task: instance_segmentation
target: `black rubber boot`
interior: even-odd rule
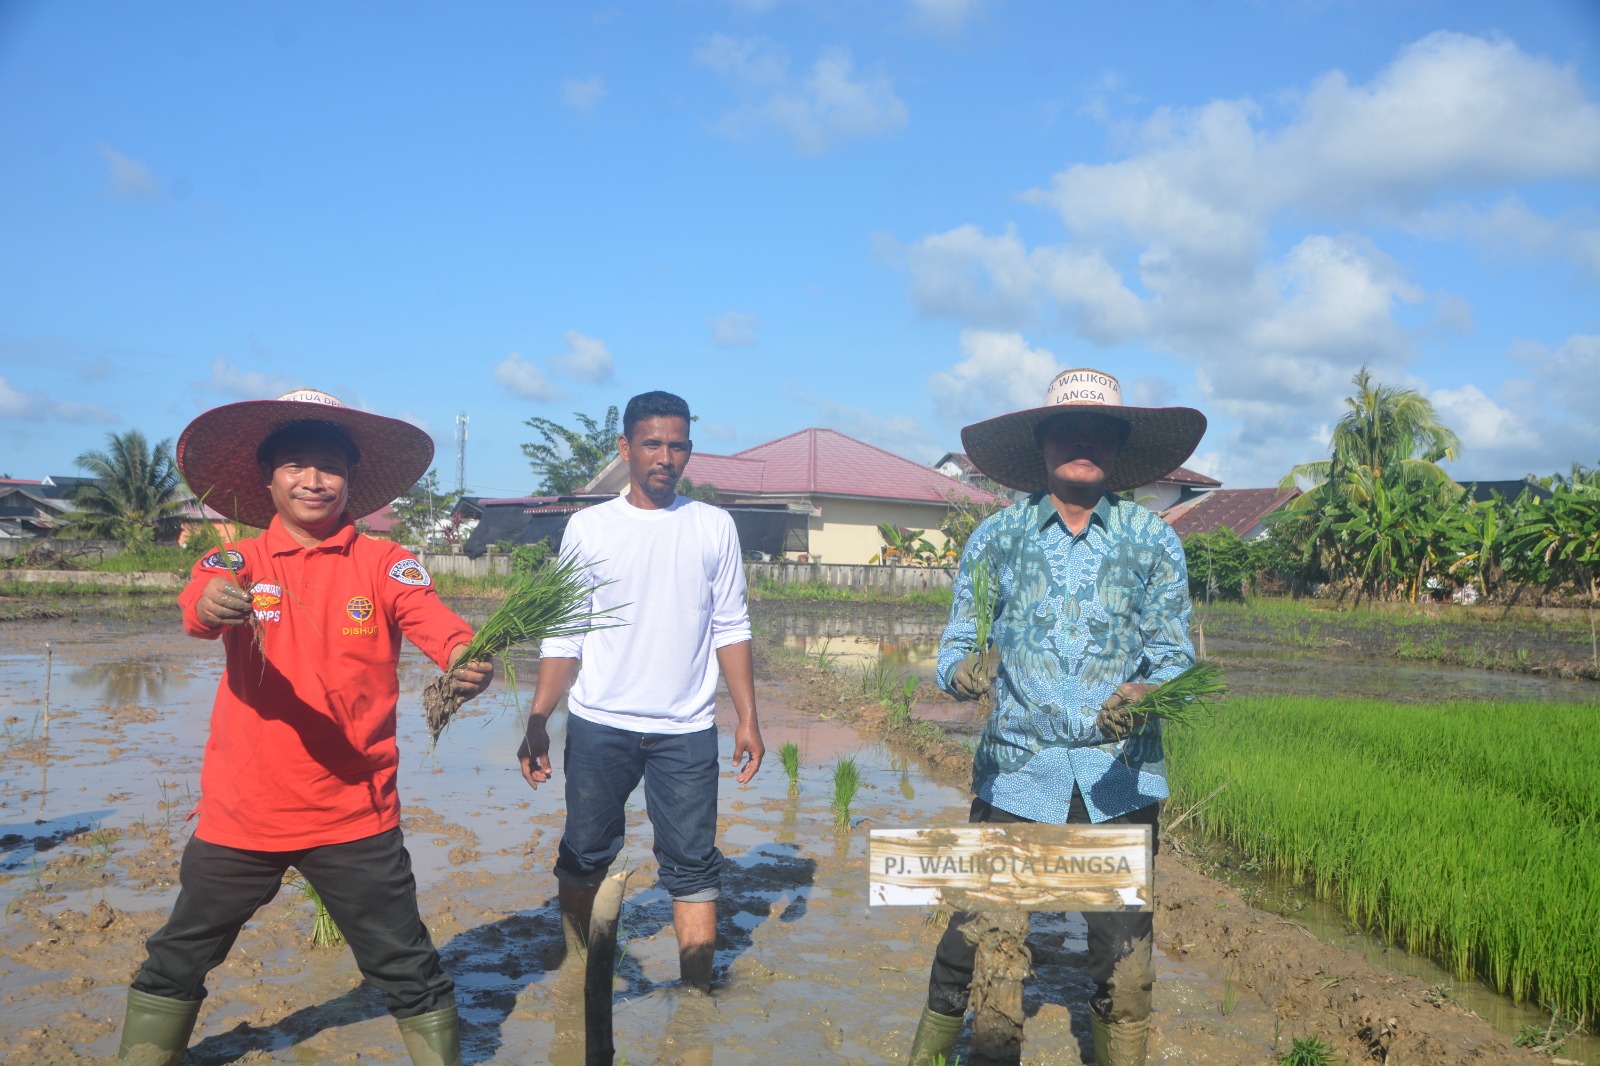
[[[202,1002],[169,999],[130,989],[117,1061],[132,1066],[180,1066]]]
[[[415,1066],[461,1066],[460,1028],[457,1008],[453,1005],[426,1014],[397,1020],[405,1047]]]
[[[925,1006],[915,1034],[909,1058],[911,1066],[938,1066],[942,1062],[946,1066],[950,1066],[952,1054],[963,1023],[963,1017],[942,1015]]]

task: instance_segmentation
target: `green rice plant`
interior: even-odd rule
[[[1173,804],[1180,807],[1215,793],[1187,824],[1311,886],[1320,897],[1334,900],[1354,923],[1414,952],[1434,958],[1461,980],[1477,976],[1516,1000],[1540,1002],[1566,1017],[1594,1018],[1600,1007],[1600,835],[1600,730],[1594,729],[1597,705],[1464,703],[1410,704],[1301,697],[1235,698],[1210,727],[1171,736]]]
[[[915,703],[915,693],[918,686],[918,679],[912,675],[905,675],[902,679],[901,689],[895,702],[891,704],[890,722],[895,725],[905,725],[911,720],[911,710]]]
[[[898,678],[892,673],[889,663],[880,656],[874,660],[870,666],[863,664],[860,668],[861,691],[864,697],[886,705],[896,689]]]
[[[853,757],[841,756],[836,761],[833,778],[834,789],[831,804],[837,828],[848,829],[851,824],[850,805],[859,788],[859,773]]]
[[[1175,677],[1159,685],[1127,708],[1130,714],[1158,718],[1177,726],[1190,727],[1211,716],[1211,699],[1226,693],[1227,687],[1219,667],[1212,661],[1199,661]]]
[[[311,935],[312,946],[318,948],[337,948],[344,944],[344,937],[329,913],[315,888],[297,870],[284,882],[300,893],[302,897],[315,903],[316,913]]]
[[[788,778],[791,789],[797,789],[800,764],[800,753],[798,745],[792,741],[788,741],[781,746],[779,752],[781,762]]]
[[[981,653],[991,643],[995,611],[998,597],[998,586],[987,559],[981,559],[973,565],[971,578],[975,632],[974,648]]]
[[[1303,1037],[1294,1040],[1289,1051],[1282,1056],[1279,1061],[1280,1066],[1331,1066],[1338,1061],[1331,1046],[1314,1037]]]
[[[587,566],[569,555],[539,570],[519,577],[503,602],[478,629],[460,657],[458,664],[499,658],[514,703],[516,699],[516,671],[505,655],[511,649],[553,637],[569,636],[623,624],[608,616],[593,616],[588,607],[593,588],[586,578]],[[432,743],[437,743],[439,735],[465,700],[453,691],[453,677],[447,671],[425,688],[423,699]]]

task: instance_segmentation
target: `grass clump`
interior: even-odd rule
[[[587,566],[568,556],[538,570],[518,577],[506,599],[478,629],[458,660],[458,664],[499,659],[515,699],[516,685],[515,668],[503,656],[513,648],[554,637],[569,636],[621,624],[609,618],[593,616],[588,607],[592,588],[586,577]],[[453,676],[447,671],[423,691],[427,722],[434,744],[464,700],[453,691]]]
[[[800,752],[797,744],[790,740],[782,745],[779,752],[781,762],[788,779],[791,790],[798,788],[798,778],[800,763]]]
[[[1331,1046],[1314,1037],[1303,1037],[1294,1040],[1289,1050],[1279,1060],[1279,1066],[1331,1066],[1338,1061]]]
[[[835,816],[836,828],[848,829],[851,824],[850,805],[859,788],[859,772],[853,757],[841,756],[836,761],[833,777],[834,788],[831,806]]]

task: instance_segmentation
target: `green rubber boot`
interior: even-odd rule
[[[170,999],[130,989],[117,1061],[132,1066],[180,1066],[202,1002]]]
[[[405,1047],[415,1066],[461,1066],[460,1028],[457,1008],[453,1005],[426,1014],[397,1020]]]
[[[914,1038],[910,1054],[910,1066],[937,1066],[942,1062],[948,1066],[963,1023],[962,1016],[946,1016],[924,1007]]]
[[[1149,1018],[1134,1021],[1105,1022],[1093,1010],[1089,1011],[1096,1066],[1146,1066]]]

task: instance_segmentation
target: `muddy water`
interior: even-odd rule
[[[634,797],[623,860],[634,870],[619,929],[617,1044],[629,1063],[869,1063],[902,1060],[924,994],[928,961],[943,925],[925,910],[867,908],[865,894],[866,830],[964,821],[967,800],[774,680],[758,680],[768,766],[746,787],[723,774],[718,837],[729,862],[719,913],[718,992],[711,999],[679,987],[669,900],[657,884],[641,796]],[[8,903],[0,934],[1,1062],[41,1066],[107,1057],[114,1051],[125,986],[175,896],[176,856],[189,832],[210,703],[220,669],[218,648],[180,636],[170,618],[145,622],[61,623],[0,628],[0,898]],[[459,990],[469,1063],[582,1062],[581,983],[560,970],[562,946],[551,871],[564,812],[558,790],[529,791],[513,766],[520,725],[504,691],[469,706],[431,754],[423,730],[419,692],[434,670],[409,648],[402,663],[401,788],[423,910]],[[261,911],[212,980],[188,1062],[405,1062],[379,998],[363,987],[347,951],[310,949],[311,905],[287,889]],[[1239,990],[1227,975],[1159,954],[1152,1063],[1269,1062],[1282,1026],[1263,996]],[[1081,918],[1036,915],[1031,940],[1038,976],[1028,985],[1027,1062],[1073,1064],[1088,1052]],[[831,766],[840,755],[853,755],[863,775],[851,832],[836,832],[829,807]],[[800,785],[791,792],[775,752],[787,740],[802,749]],[[723,755],[731,753],[731,715],[721,709]],[[553,750],[560,750],[565,720],[553,722]],[[896,648],[920,634],[899,631]]]

